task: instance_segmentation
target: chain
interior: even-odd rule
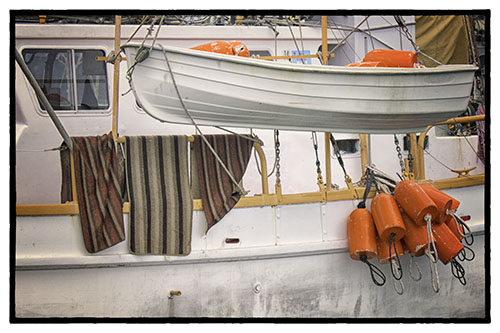
[[[415,50],[415,52],[424,56],[433,61],[439,65],[443,65],[443,63],[442,63],[428,55],[422,51],[420,49],[418,45],[416,44],[403,19],[402,16],[394,16],[395,20],[398,24],[400,27],[402,32],[412,45]]]
[[[279,134],[279,130],[274,130],[275,148],[275,153],[276,179],[276,183],[280,183],[280,147]]]
[[[413,157],[411,153],[411,140],[408,140],[408,160],[409,172],[412,173],[413,173]],[[409,139],[409,135],[407,135],[408,137]]]
[[[414,42],[413,38],[406,25],[404,22],[403,18],[400,16],[394,16],[394,17],[396,21],[397,22],[406,38],[408,39],[414,48],[417,53],[421,52],[420,51],[420,49],[416,43]]]
[[[312,132],[313,146],[315,151],[316,159],[317,174],[317,178],[318,184],[321,186],[323,184],[321,172],[319,156],[318,155],[318,145],[317,136],[316,132]]]
[[[396,134],[394,134],[394,141],[396,148],[396,150],[399,161],[401,168],[401,172],[404,173],[405,171],[405,167],[401,151],[401,148],[399,144],[399,141]]]

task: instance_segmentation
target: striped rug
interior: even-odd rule
[[[184,255],[190,254],[191,249],[192,210],[193,206],[189,181],[188,154],[188,145],[187,136],[139,136],[135,137],[126,137],[126,169],[130,206],[130,249],[132,253],[139,254]]]
[[[194,153],[197,165],[201,196],[204,211],[207,221],[207,228],[206,232],[226,215],[234,206],[239,200],[241,196],[236,185],[232,181],[226,172],[217,160],[214,155],[201,136],[196,135],[194,141]],[[239,135],[205,135],[205,137],[237,182],[241,182],[250,158],[253,142]]]
[[[84,241],[87,251],[93,253],[106,249],[124,240],[125,236],[122,208],[121,191],[118,176],[116,150],[112,134],[94,137],[72,137],[75,165],[76,187]]]

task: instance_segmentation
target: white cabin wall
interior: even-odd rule
[[[16,203],[56,203],[60,201],[60,164],[58,151],[43,151],[58,147],[62,140],[48,116],[41,113],[33,91],[16,64],[16,122],[29,126],[20,133],[16,146]],[[252,50],[268,50],[273,56],[277,45],[277,56],[286,54],[297,48],[288,27],[278,27],[279,34],[276,43],[274,31],[268,27],[227,27],[165,26],[160,31],[158,42],[174,46],[190,47],[216,40],[241,40]],[[113,49],[114,26],[36,25],[16,25],[16,48],[56,47],[102,48],[107,54]],[[281,180],[283,194],[318,191],[315,157],[311,132],[280,131],[281,151]],[[126,77],[126,66],[124,62],[121,67],[120,81],[119,124],[118,131],[120,135],[152,135],[195,134],[194,126],[162,123],[152,118],[138,108],[132,93],[124,94],[130,89]],[[434,130],[430,130],[430,152],[452,168],[468,168],[476,161],[475,155],[465,139],[450,137],[433,140]],[[111,132],[111,108],[104,112],[73,115],[63,111],[58,113],[63,124],[71,136],[100,135]],[[394,178],[400,170],[392,135],[371,135],[371,162]],[[349,45],[344,44],[335,51],[336,56],[329,63],[342,66],[351,61],[360,61],[366,49],[371,50],[371,42],[364,33],[356,32],[348,39]],[[412,46],[392,28],[380,29],[375,28],[389,25],[385,20],[372,15],[368,20],[373,35],[399,50],[401,41],[405,50],[412,50]],[[256,166],[255,156],[252,156],[243,180],[245,188],[252,195],[261,193],[261,178]],[[275,156],[273,130],[253,129],[264,143],[263,149],[267,157],[268,173],[272,170]],[[319,27],[302,27],[305,50],[315,53],[321,44],[321,31]],[[356,153],[343,156],[346,169],[353,182],[357,182],[362,175],[360,155]],[[427,177],[433,179],[455,177],[452,173],[430,157],[425,155]],[[364,16],[336,16],[329,18],[329,25],[356,26]],[[332,184],[345,188],[344,175],[332,151]],[[324,133],[318,133],[318,153],[321,165],[323,181],[326,181],[324,147]],[[348,32],[328,29],[329,44],[338,43]],[[136,26],[122,26],[122,41],[125,42]],[[111,97],[113,65],[107,64],[108,82]],[[414,17],[405,17],[409,31],[414,37]],[[357,138],[356,134],[334,134],[336,139]],[[201,127],[204,133],[226,133],[211,127]],[[300,29],[294,26],[293,33],[300,47]],[[270,192],[274,192],[275,174],[269,178]],[[471,174],[484,173],[484,166],[478,161],[478,168]],[[134,40],[140,42],[145,34],[141,31]],[[448,151],[457,152],[464,161],[456,161],[457,157]],[[478,138],[470,137],[469,142],[475,147]],[[240,133],[250,133],[249,129],[232,129]],[[387,15],[386,20],[395,24],[394,18]],[[375,41],[375,47],[385,47],[380,43]],[[312,64],[319,64],[318,59],[312,59]],[[399,135],[401,148],[403,144],[402,135]],[[366,22],[359,28],[367,28]]]

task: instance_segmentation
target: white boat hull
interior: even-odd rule
[[[457,116],[465,111],[471,91],[475,65],[448,65],[435,68],[361,68],[289,64],[172,47],[154,47],[148,58],[134,67],[131,83],[136,98],[148,114],[162,121],[185,124],[193,124],[179,101],[167,64],[166,57],[170,63],[176,84],[189,113],[198,125],[213,125],[250,128],[327,131],[357,133],[404,133],[422,131],[426,126]],[[128,44],[123,46],[129,67],[133,65],[138,45]]]
[[[120,317],[257,318],[264,317],[287,318],[320,318],[332,320],[340,318],[484,318],[486,314],[486,280],[484,248],[484,208],[471,198],[482,199],[484,195],[484,185],[445,191],[461,202],[460,210],[473,218],[467,223],[476,234],[473,248],[476,254],[474,261],[462,263],[466,271],[467,286],[463,286],[452,276],[450,265],[438,264],[440,290],[437,294],[432,291],[428,260],[424,257],[415,258],[422,272],[422,279],[416,283],[409,275],[409,255],[402,256],[404,292],[402,296],[395,293],[389,267],[370,260],[381,268],[387,277],[387,283],[381,287],[373,285],[367,265],[350,259],[347,250],[346,219],[355,206],[351,201],[337,201],[322,203],[234,209],[205,236],[204,232],[206,222],[202,211],[194,211],[192,250],[189,256],[141,256],[130,254],[127,241],[94,255],[86,253],[82,238],[80,222],[78,216],[18,216],[16,223],[16,259],[15,312],[17,317]],[[239,238],[239,243],[226,244],[225,238]],[[182,295],[170,297],[170,291],[180,291]],[[128,213],[124,222],[128,226]]]

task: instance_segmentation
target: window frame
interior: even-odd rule
[[[34,46],[28,45],[21,48],[20,52],[24,59],[24,51],[27,50],[69,50],[71,55],[72,74],[73,94],[73,98],[75,101],[74,109],[62,109],[54,110],[58,116],[109,116],[112,112],[112,93],[111,89],[112,83],[111,71],[109,71],[106,63],[104,63],[105,76],[106,80],[106,87],[108,102],[108,107],[101,109],[84,109],[78,107],[78,103],[76,65],[76,59],[75,52],[80,51],[98,51],[103,52],[104,57],[108,52],[107,48],[103,46],[60,45],[56,47],[49,45],[38,45]],[[26,83],[28,87],[29,94],[32,100],[36,113],[42,116],[49,116],[48,112],[42,107],[34,90],[28,82],[26,77],[24,77]]]

